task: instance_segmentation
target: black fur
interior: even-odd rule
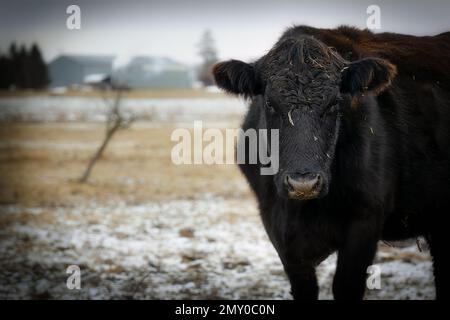
[[[231,60],[226,62],[218,63],[214,66],[213,71],[217,85],[230,93],[239,94],[245,96],[253,96],[261,93],[261,88],[253,66],[237,60]]]
[[[351,63],[342,71],[341,80],[342,83],[341,88],[341,92],[348,93],[355,95],[366,91],[370,91],[375,94],[378,94],[391,84],[392,79],[396,76],[396,67],[385,60],[377,58],[365,58]]]
[[[434,37],[416,37],[386,33],[376,35],[366,30],[362,31],[352,28],[322,29],[301,26],[288,29],[269,53],[251,65],[235,61],[219,64],[215,69],[215,77],[219,86],[230,92],[251,97],[251,106],[243,124],[243,129],[275,128],[280,130],[280,171],[274,176],[261,176],[258,165],[244,164],[241,168],[258,200],[262,219],[268,234],[280,257],[291,283],[294,299],[317,299],[318,288],[315,272],[316,266],[334,251],[338,251],[338,261],[333,286],[335,299],[360,299],[364,296],[367,267],[372,264],[379,239],[402,239],[425,235],[430,245],[433,258],[437,298],[449,298],[449,269],[445,217],[450,211],[450,46],[450,32]],[[320,172],[325,179],[326,187],[316,199],[302,201],[286,197],[281,182],[286,172]],[[291,112],[294,125],[290,124],[287,113]],[[427,55],[440,60],[428,62]]]

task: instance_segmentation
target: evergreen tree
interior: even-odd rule
[[[17,84],[19,81],[20,65],[18,51],[15,42],[12,42],[9,48],[10,72],[11,70],[11,86],[16,86],[17,88]]]
[[[31,88],[40,89],[44,88],[48,85],[49,81],[47,66],[43,60],[42,55],[39,48],[37,44],[33,44],[31,49],[30,56],[30,60],[31,64],[30,68],[31,82]]]
[[[9,89],[11,86],[13,82],[12,62],[10,58],[6,55],[1,54],[3,55],[0,55],[0,89]]]
[[[25,46],[23,45],[22,44],[18,53],[18,67],[17,82],[16,84],[18,88],[26,89],[31,87],[31,74],[30,70],[31,64],[30,58],[27,51]]]
[[[21,45],[19,50],[14,42],[10,45],[8,55],[0,55],[0,89],[9,89],[13,87],[17,88],[26,89],[30,88],[35,89],[40,89],[44,88],[48,85],[49,81],[47,66],[43,60],[40,50],[37,44],[33,44],[30,51],[23,45]]]

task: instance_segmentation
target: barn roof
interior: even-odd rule
[[[61,59],[66,59],[71,60],[81,65],[86,67],[90,66],[107,65],[112,65],[113,62],[115,58],[115,56],[111,55],[76,55],[73,54],[69,55],[61,55],[56,58],[51,62],[54,62]]]
[[[149,56],[140,55],[134,57],[128,64],[129,67],[137,67],[149,72],[155,72],[157,73],[170,70],[175,70],[184,71],[188,69],[186,66],[172,59],[167,57]]]

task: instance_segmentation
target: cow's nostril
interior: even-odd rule
[[[320,174],[317,174],[315,178],[315,183],[313,187],[313,190],[319,190],[322,184],[322,178]]]
[[[290,181],[289,183],[290,177],[289,175],[286,175],[284,181],[285,186],[290,187]]]
[[[318,196],[322,188],[323,180],[320,174],[314,174],[309,173],[305,174],[294,174],[285,176],[284,183],[289,194],[291,198],[296,198],[300,199],[311,198]]]

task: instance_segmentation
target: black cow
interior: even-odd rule
[[[215,64],[213,71],[218,86],[231,93],[251,98],[251,104],[242,129],[279,129],[279,171],[273,176],[260,175],[261,164],[244,164],[240,166],[257,198],[265,228],[280,257],[291,284],[291,291],[295,299],[318,299],[318,287],[315,271],[316,266],[333,252],[339,252],[333,286],[334,299],[362,299],[365,292],[367,269],[373,262],[379,240],[395,240],[425,236],[432,254],[437,298],[448,298],[450,285],[445,216],[450,215],[450,32],[430,37],[419,37],[390,33],[374,33],[345,26],[334,29],[320,29],[298,25],[287,30],[268,53],[253,63],[232,60]]]

